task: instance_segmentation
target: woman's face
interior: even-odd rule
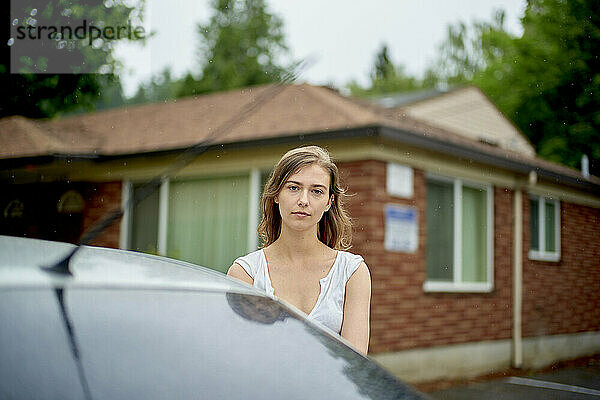
[[[330,177],[329,173],[322,167],[316,164],[312,164],[302,168],[290,176],[279,193],[275,198],[275,202],[279,205],[279,211],[282,219],[282,223],[290,228],[297,230],[304,230],[316,226],[322,217],[324,212],[330,208],[332,199],[329,195]]]

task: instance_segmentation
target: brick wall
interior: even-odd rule
[[[95,183],[87,184],[83,195],[86,205],[83,217],[83,232],[85,232],[109,212],[121,207],[121,203],[122,185],[120,181],[115,182]],[[120,225],[118,220],[102,232],[90,245],[118,248],[119,246]]]
[[[338,164],[343,180],[352,196],[346,201],[354,224],[353,252],[362,255],[369,266],[372,278],[371,337],[370,352],[396,351],[405,349],[486,340],[506,339],[511,337],[512,317],[512,213],[513,191],[494,187],[494,290],[490,293],[425,293],[422,288],[425,277],[426,216],[425,211],[426,188],[425,175],[421,170],[414,170],[414,198],[402,199],[388,195],[385,188],[386,166],[384,162],[369,160]],[[532,261],[528,259],[529,239],[529,202],[524,194],[523,211],[523,336],[531,336],[600,330],[600,210],[561,202],[561,259],[559,263]],[[418,211],[419,225],[419,248],[414,254],[384,251],[384,206],[388,203],[402,204],[415,207]],[[121,205],[121,182],[89,184],[85,190],[86,210],[84,214],[84,229],[88,228],[108,211]],[[102,246],[119,247],[119,222],[107,229],[93,244]]]
[[[494,188],[495,208],[494,290],[490,293],[425,293],[422,287],[425,280],[425,254],[426,238],[425,215],[426,184],[424,171],[414,170],[414,197],[410,199],[397,198],[386,194],[386,163],[378,161],[358,161],[338,164],[349,193],[355,193],[347,205],[354,222],[354,245],[352,251],[362,255],[370,268],[372,280],[371,331],[370,352],[396,351],[405,349],[466,342],[509,338],[511,334],[512,224],[511,215],[513,191]],[[388,203],[410,205],[418,209],[419,229],[419,248],[414,254],[384,251],[384,206]]]
[[[3,210],[11,200],[18,199],[24,203],[25,212],[23,218],[0,219],[0,234],[74,243],[78,243],[83,233],[108,212],[120,208],[121,204],[121,182],[94,183],[82,182],[66,182],[60,182],[6,185],[0,188],[0,205]],[[69,190],[74,190],[84,198],[85,204],[83,213],[65,214],[57,212],[57,204],[62,195]],[[101,246],[119,248],[120,225],[118,221],[109,227],[91,244]]]
[[[523,264],[523,336],[534,336],[572,333],[586,331],[600,331],[600,210],[561,201],[561,258],[559,262],[545,262],[529,260],[528,255],[530,240],[529,222],[530,216],[530,207],[528,199],[525,193],[523,208],[524,229]]]

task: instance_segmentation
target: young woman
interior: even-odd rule
[[[316,146],[307,146],[294,149],[286,153],[277,164],[264,190],[260,203],[263,216],[258,229],[264,244],[262,249],[236,259],[227,274],[288,302],[307,314],[308,318],[321,324],[339,334],[363,353],[367,354],[369,338],[369,319],[371,288],[370,273],[361,256],[344,251],[350,247],[352,230],[350,220],[342,205],[345,192],[340,185],[337,167],[331,160],[326,150]]]

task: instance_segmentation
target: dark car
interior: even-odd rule
[[[176,260],[121,250],[90,247],[81,248],[69,262],[72,275],[50,272],[44,268],[55,264],[73,249],[73,245],[39,240],[0,236],[0,399],[190,399],[414,399],[422,397],[368,358],[358,353],[334,335],[306,320],[302,313],[268,297],[248,286],[214,271]]]

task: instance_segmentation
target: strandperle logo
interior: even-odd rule
[[[115,16],[109,9],[113,4],[113,0],[108,0],[93,7],[84,8],[72,4],[70,8],[58,9],[67,3],[63,0],[51,0],[43,10],[22,6],[22,2],[34,2],[34,0],[19,0],[19,5],[11,1],[10,34],[7,44],[10,50],[10,72],[18,74],[56,74],[113,73],[118,66],[113,57],[112,53],[117,43],[130,42],[143,42],[150,36],[142,25],[138,12],[116,12]],[[59,3],[59,8],[51,6],[57,2]],[[47,0],[36,0],[38,4]]]
[[[100,39],[108,41],[124,39],[135,40],[140,40],[145,38],[145,29],[141,26],[133,26],[129,20],[127,25],[121,26],[110,26],[98,27],[84,19],[80,25],[73,27],[69,25],[57,26],[47,26],[43,25],[33,26],[17,26],[16,40],[72,40],[74,39],[83,40],[87,38],[90,47],[96,39]]]

